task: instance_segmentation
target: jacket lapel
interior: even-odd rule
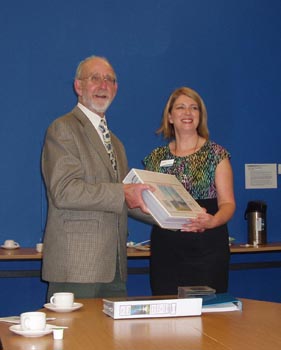
[[[93,125],[84,113],[76,106],[72,111],[75,116],[83,126],[84,128],[85,133],[96,152],[100,157],[105,166],[110,172],[113,178],[117,177],[116,176],[111,163],[110,159],[102,141],[99,136],[94,126]],[[118,158],[116,154],[117,168],[117,173],[118,171]],[[115,148],[114,145],[114,141],[113,144],[113,148]]]

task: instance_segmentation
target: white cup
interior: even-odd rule
[[[39,252],[43,252],[43,243],[37,243],[36,246],[36,251]]]
[[[27,331],[40,331],[45,330],[46,326],[46,314],[42,312],[25,312],[20,315],[20,322],[22,330]]]
[[[18,243],[13,240],[5,240],[4,245],[5,247],[10,248],[14,248],[19,247],[19,243]]]
[[[54,305],[55,307],[64,308],[70,308],[73,306],[74,300],[74,294],[69,292],[60,292],[58,293],[54,293],[54,294],[50,299],[50,303]]]

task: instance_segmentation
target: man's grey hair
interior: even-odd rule
[[[79,63],[77,67],[75,75],[75,79],[80,79],[81,77],[83,65],[89,61],[96,58],[100,59],[106,62],[112,69],[114,71],[113,67],[112,66],[108,60],[107,58],[99,56],[93,55],[86,58]]]

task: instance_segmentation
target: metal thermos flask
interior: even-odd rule
[[[266,234],[266,212],[267,206],[264,202],[260,201],[249,201],[245,213],[245,219],[247,220],[248,232],[248,244],[255,245],[259,245],[266,244],[267,240]]]

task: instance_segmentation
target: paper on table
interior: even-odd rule
[[[4,317],[0,318],[0,322],[3,322],[15,324],[19,324],[20,322],[20,316],[7,316],[9,317]],[[55,318],[46,318],[47,321],[51,321],[57,319]]]
[[[18,324],[20,323],[20,317],[18,316],[10,316],[8,317],[4,317],[0,318],[0,321],[9,323]]]
[[[220,304],[204,306],[202,308],[202,313],[213,312],[219,312],[236,311],[241,310],[240,306],[238,304],[231,302],[228,303]]]
[[[144,244],[150,242],[150,240],[147,240],[137,243],[134,244],[133,247],[136,247]]]

